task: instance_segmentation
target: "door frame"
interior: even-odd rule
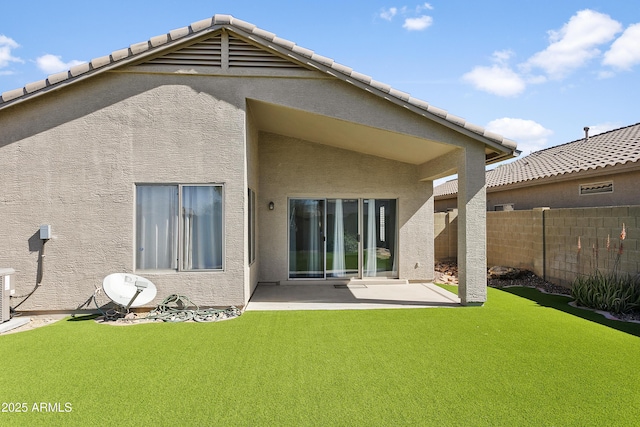
[[[398,198],[350,197],[287,197],[287,275],[287,280],[296,281],[307,281],[352,280],[365,279],[369,280],[382,279],[395,279],[399,277],[399,272],[396,266],[396,274],[388,277],[379,277],[373,276],[364,277],[365,250],[364,245],[364,200],[395,200],[395,224],[394,260],[396,265],[398,265],[399,232],[398,209]],[[323,260],[322,264],[323,273],[322,277],[291,277],[291,200],[310,200],[323,201],[322,224],[322,240]],[[342,277],[327,277],[327,208],[329,200],[357,200],[358,208],[358,272],[356,276]]]

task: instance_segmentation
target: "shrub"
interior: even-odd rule
[[[575,299],[577,304],[591,308],[618,314],[627,313],[640,308],[640,276],[633,277],[628,274],[619,274],[615,272],[603,273],[597,270],[589,275],[577,277],[572,286],[572,295]]]

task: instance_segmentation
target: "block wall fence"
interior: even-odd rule
[[[640,274],[640,206],[630,206],[560,209],[536,208],[532,210],[487,212],[487,267],[498,265],[510,266],[528,270],[554,284],[569,287],[577,276],[587,274],[597,269],[604,272],[616,268],[620,272],[635,275]],[[457,251],[457,210],[435,214],[435,261],[455,260]],[[624,225],[624,240],[620,239]]]

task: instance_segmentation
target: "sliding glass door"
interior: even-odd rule
[[[397,264],[397,250],[396,199],[364,199],[362,212],[364,229],[363,250],[363,277],[398,277]]]
[[[359,201],[356,199],[328,199],[326,220],[327,224],[326,265],[326,276],[334,278],[344,278],[359,277]]]
[[[351,278],[372,277],[381,277],[394,278],[398,277],[397,264],[397,224],[395,199],[289,199],[289,277],[293,279]]]
[[[291,199],[289,209],[289,266],[290,278],[325,278],[325,272],[324,257],[325,253],[324,244],[324,215],[325,199]]]

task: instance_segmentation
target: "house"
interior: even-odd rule
[[[3,93],[0,102],[0,235],[2,239],[0,265],[14,268],[17,294],[25,294],[39,284],[20,310],[71,310],[87,298],[108,273],[134,272],[154,282],[159,291],[154,305],[171,293],[183,294],[200,306],[244,306],[259,282],[310,284],[366,280],[427,281],[433,279],[433,180],[457,171],[461,177],[460,230],[462,274],[460,292],[463,304],[481,303],[487,298],[484,265],[485,247],[485,220],[484,165],[514,156],[514,143],[255,26],[227,15],[217,15],[116,51],[24,87]],[[39,226],[47,225],[52,238],[40,239]]]
[[[637,183],[640,182],[640,122],[633,125],[591,136],[585,127],[585,138],[538,151],[507,164],[502,165],[486,172],[487,198],[487,210],[527,210],[537,207],[565,208],[634,205],[639,203]],[[434,188],[435,212],[441,212],[455,208],[458,188],[458,180],[451,180]]]

